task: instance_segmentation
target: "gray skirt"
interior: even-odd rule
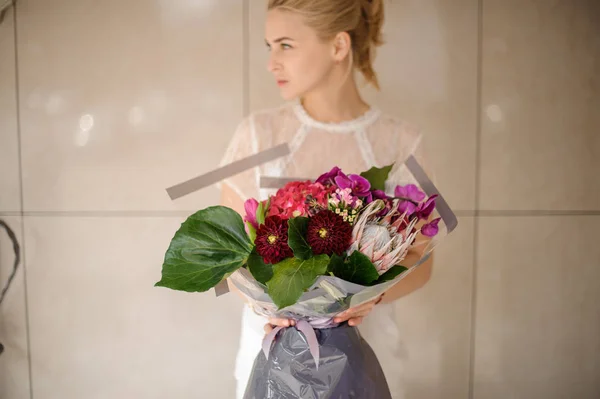
[[[320,358],[318,371],[309,349],[307,341],[303,334],[295,328],[287,328],[280,331],[271,349],[268,361],[261,350],[256,359],[249,380],[244,399],[290,399],[294,398],[313,399],[391,399],[391,393],[379,362],[370,346],[360,334],[357,328],[343,324],[335,328],[316,330],[319,346]]]

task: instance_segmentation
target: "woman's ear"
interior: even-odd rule
[[[352,49],[352,45],[350,35],[346,32],[340,32],[334,37],[333,42],[333,57],[336,62],[342,62],[349,54]]]

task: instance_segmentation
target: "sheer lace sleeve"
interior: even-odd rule
[[[239,124],[234,134],[227,147],[219,166],[223,166],[255,154],[258,152],[258,144],[252,116],[248,116]],[[258,187],[258,168],[253,168],[225,179],[216,185],[221,191],[223,183],[227,185],[244,201],[249,198],[257,198],[259,190]]]

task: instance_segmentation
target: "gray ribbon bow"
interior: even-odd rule
[[[318,371],[320,357],[319,350],[319,345],[315,331],[309,322],[302,320],[297,320],[295,324],[295,328],[304,334],[308,344],[309,350],[315,362]],[[265,356],[268,360],[271,347],[278,333],[285,328],[294,328],[292,327],[285,327],[279,326],[275,328],[263,338],[262,349]]]

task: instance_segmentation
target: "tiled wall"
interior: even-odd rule
[[[281,103],[268,72],[263,41],[264,1],[260,0],[19,0],[16,13],[11,8],[0,26],[0,215],[20,238],[25,268],[20,269],[0,310],[0,340],[7,348],[0,358],[0,399],[154,398],[232,398],[235,392],[233,370],[240,323],[240,302],[231,295],[217,299],[210,294],[186,295],[155,287],[166,242],[190,211],[218,202],[216,187],[171,202],[164,189],[216,166],[237,123],[246,112]],[[600,132],[600,3],[596,0],[396,0],[387,2],[386,46],[380,49],[376,63],[383,91],[364,90],[367,98],[386,111],[420,125],[426,136],[439,185],[460,217],[460,228],[438,249],[433,279],[427,286],[395,305],[401,331],[395,355],[401,358],[390,382],[396,399],[600,398]],[[12,247],[0,230],[0,285],[4,284],[12,267]],[[384,357],[387,344],[371,342]]]

